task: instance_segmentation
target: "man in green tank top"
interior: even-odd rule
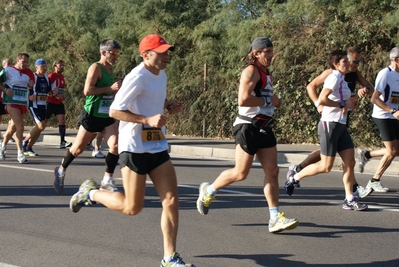
[[[63,193],[65,173],[67,168],[77,156],[81,154],[85,149],[93,134],[97,132],[102,133],[104,139],[109,147],[109,151],[105,159],[106,167],[105,173],[101,184],[101,188],[112,192],[117,191],[117,189],[112,178],[113,173],[118,162],[119,156],[117,148],[118,138],[118,128],[114,119],[109,117],[109,108],[115,96],[121,85],[121,81],[114,81],[113,71],[113,67],[118,57],[118,53],[121,47],[115,40],[107,39],[100,43],[100,52],[101,56],[100,60],[89,67],[83,92],[86,97],[84,108],[79,116],[79,122],[80,126],[74,143],[65,153],[60,166],[55,168],[54,190],[61,195]]]

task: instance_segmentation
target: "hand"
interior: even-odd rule
[[[147,124],[152,127],[160,128],[166,124],[168,117],[164,115],[161,114],[157,114],[157,115],[149,117],[147,117]]]
[[[13,95],[13,90],[9,88],[5,88],[5,89],[4,93],[8,96],[12,97]]]
[[[123,81],[119,80],[116,82],[110,87],[111,91],[116,93],[120,88],[122,84],[122,82]]]
[[[360,98],[361,98],[365,97],[368,93],[370,91],[368,91],[369,89],[365,87],[364,87],[360,89],[359,89],[357,93],[359,97]]]
[[[282,100],[280,100],[277,96],[273,95],[272,98],[272,105],[277,108],[280,108],[282,105]]]
[[[318,105],[317,110],[319,114],[321,114],[323,110],[324,106],[325,105]]]
[[[169,100],[171,101],[165,101],[165,106],[168,111],[170,114],[174,114],[180,112],[182,110],[183,106],[181,102],[178,102],[174,100]]]

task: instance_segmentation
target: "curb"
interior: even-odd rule
[[[202,157],[207,158],[213,158],[233,160],[235,159],[235,150],[230,148],[220,148],[207,146],[185,145],[169,144],[169,153],[178,155]],[[303,152],[299,153],[278,152],[278,164],[283,167],[287,167],[291,164],[298,164],[304,160],[309,154]],[[59,135],[43,134],[37,140],[38,143],[42,142],[46,144],[58,145],[60,140]],[[372,159],[365,165],[364,173],[372,176],[379,165],[380,158]],[[391,175],[398,175],[399,169],[399,161],[393,161],[385,173]],[[334,162],[334,169],[341,169],[341,160],[339,156],[337,156]],[[75,136],[66,136],[65,140],[73,143],[75,140]],[[107,148],[106,142],[103,142],[102,147]],[[355,173],[358,173],[357,162],[355,168]],[[1,135],[3,135],[5,131],[0,131]],[[356,159],[357,161],[357,154],[355,154]],[[24,134],[28,134],[27,130]],[[254,160],[256,161],[256,156]]]

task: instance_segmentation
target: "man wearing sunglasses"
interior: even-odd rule
[[[345,74],[345,80],[348,84],[349,89],[351,90],[351,98],[357,108],[356,93],[359,98],[363,98],[367,95],[372,95],[374,90],[372,86],[361,74],[358,69],[359,64],[362,62],[361,57],[361,53],[359,49],[355,47],[346,48],[349,62],[349,73]],[[325,80],[333,71],[331,68],[326,70],[310,82],[307,87],[307,93],[316,106],[318,113],[322,113],[323,106],[318,104],[319,93],[318,95],[317,89],[323,86]],[[307,166],[320,161],[320,149],[310,153],[307,158],[298,165],[292,164],[289,168],[287,175],[287,180],[288,180]],[[356,182],[353,188],[354,196],[357,197],[364,198],[372,192],[371,188],[361,186]],[[346,125],[348,125],[351,111],[348,111],[347,121]],[[356,91],[356,84],[358,83],[363,87]],[[295,186],[299,188],[299,185]]]
[[[116,62],[120,46],[115,40],[107,39],[100,43],[100,60],[89,67],[83,92],[86,97],[84,108],[79,116],[79,122],[80,126],[74,143],[65,153],[60,166],[55,168],[54,173],[55,177],[54,182],[54,188],[57,193],[62,194],[64,186],[64,180],[67,167],[71,164],[74,159],[83,152],[95,132],[101,132],[109,147],[109,152],[105,158],[106,170],[101,185],[101,189],[109,191],[118,191],[113,181],[112,176],[118,162],[119,156],[117,147],[118,139],[118,129],[114,119],[109,116],[109,109],[114,99],[115,94],[117,93],[121,85],[121,81],[114,81],[113,68]]]

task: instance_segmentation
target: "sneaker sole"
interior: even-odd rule
[[[201,189],[207,185],[209,185],[209,183],[202,183],[199,188],[199,196],[197,200],[196,205],[198,212],[202,215],[207,215],[209,210],[209,207],[207,211],[204,211],[202,208],[201,210],[202,203],[201,199],[203,199],[204,195],[202,192],[204,191]]]
[[[72,212],[76,213],[80,211],[81,208],[82,207],[77,205],[78,197],[77,197],[79,193],[80,192],[78,192],[74,194],[71,198],[69,206]]]
[[[61,190],[57,190],[57,186],[55,185],[55,181],[54,179],[53,186],[53,187],[56,193],[59,194],[63,194],[63,187]],[[56,178],[56,172],[58,167],[55,167],[54,171],[54,175]]]
[[[284,188],[287,194],[290,196],[292,195],[294,191],[294,186],[295,188],[294,184],[293,184],[288,181],[287,180],[284,186]]]
[[[343,206],[342,209],[347,210],[359,211],[363,211],[368,209],[368,205],[365,205],[363,208],[359,209],[354,209],[348,206]]]
[[[377,190],[371,187],[367,187],[372,189],[372,192],[382,193],[386,193],[389,192],[389,189],[385,190],[381,190],[377,189]]]
[[[295,220],[297,221],[295,221],[283,228],[281,228],[281,227],[274,230],[269,229],[269,232],[272,233],[277,233],[281,232],[285,230],[292,230],[296,228],[299,224],[299,221]]]

